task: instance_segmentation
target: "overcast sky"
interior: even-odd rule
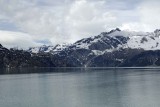
[[[123,30],[146,31],[153,31],[158,28],[160,28],[160,0],[0,0],[0,43],[5,46],[10,47],[14,47],[16,46],[24,48],[32,46],[36,46],[44,44],[53,44],[69,42],[74,42],[79,39],[87,37],[96,35],[102,32],[118,27]]]

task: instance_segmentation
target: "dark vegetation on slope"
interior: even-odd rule
[[[46,53],[32,54],[23,50],[8,49],[0,45],[0,67],[3,68],[12,67],[10,68],[21,67],[135,67],[154,66],[160,66],[160,50],[152,51],[145,51],[141,49],[121,49],[116,51],[104,53],[103,55],[99,55],[97,56],[93,54],[90,53],[92,53],[91,50],[87,49],[82,49],[72,50],[66,51],[68,52],[63,51],[58,54],[55,54],[53,55],[49,53]]]

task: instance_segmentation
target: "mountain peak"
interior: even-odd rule
[[[117,31],[121,31],[120,28],[117,28],[110,31],[114,32]]]
[[[155,36],[159,37],[160,35],[160,29],[156,29],[155,32],[154,30]]]
[[[1,45],[0,43],[0,47],[4,47]]]
[[[157,33],[155,32],[160,32],[160,29],[157,29],[153,32]]]
[[[108,33],[112,33],[118,31],[118,32],[122,31],[118,28],[112,30]]]
[[[116,28],[115,30],[117,31],[121,31],[120,28]]]

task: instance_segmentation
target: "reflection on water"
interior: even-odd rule
[[[18,72],[40,72],[40,73],[20,74],[22,75],[15,74],[9,75],[0,75],[0,103],[1,107],[159,107],[160,103],[159,98],[160,100],[160,74],[159,69],[121,69],[91,68],[86,69],[82,68],[65,68],[61,69],[49,68],[37,68],[33,69],[17,69]],[[48,73],[41,73],[46,71]],[[2,71],[6,73],[6,70]]]
[[[78,72],[83,71],[81,72],[88,71],[89,71],[93,69],[102,69],[100,68],[6,68],[2,69],[1,67],[0,72],[0,74],[24,74],[28,73],[26,74],[31,73],[46,73],[55,72],[53,73],[58,72]],[[108,68],[103,68],[106,69]]]

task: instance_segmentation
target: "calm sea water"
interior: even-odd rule
[[[60,68],[55,69],[51,68],[39,68],[33,69],[16,69],[12,70],[8,69],[4,70],[1,70],[0,81],[0,107],[160,107],[160,69],[120,69],[94,68],[96,69],[90,68],[86,69],[76,68]],[[17,73],[27,72],[30,74],[2,74],[5,73],[10,73],[12,72]],[[33,73],[38,72],[40,73]]]

